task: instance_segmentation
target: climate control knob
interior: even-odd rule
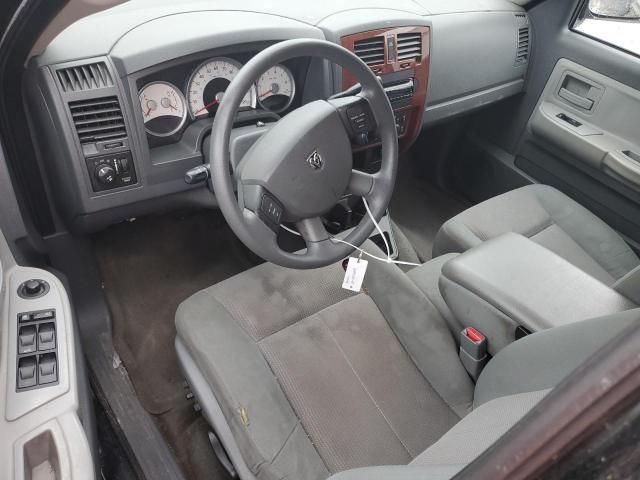
[[[103,165],[97,167],[95,171],[95,175],[97,179],[101,184],[106,185],[110,185],[114,183],[116,179],[116,170],[109,165]]]

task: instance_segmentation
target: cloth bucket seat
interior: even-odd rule
[[[428,287],[436,284],[440,269],[426,264],[406,274],[394,265],[371,261],[367,272],[364,291],[356,295],[341,288],[343,272],[339,265],[308,271],[289,270],[270,264],[261,265],[199,292],[182,303],[176,314],[176,348],[184,372],[203,409],[204,414],[231,457],[241,478],[321,480],[343,471],[337,478],[416,478],[417,469],[431,478],[450,478],[528,412],[558,382],[599,347],[640,317],[636,309],[613,318],[595,319],[530,335],[508,346],[491,360],[475,385],[459,361],[456,343],[441,313],[429,299]],[[364,247],[372,252],[376,247],[369,242]],[[382,464],[378,469],[357,469]]]

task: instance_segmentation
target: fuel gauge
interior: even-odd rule
[[[167,82],[158,81],[148,84],[140,90],[139,99],[143,114],[143,118],[145,129],[149,134],[158,137],[166,137],[174,134],[180,130],[186,121],[187,116],[186,103],[184,97],[178,88]]]

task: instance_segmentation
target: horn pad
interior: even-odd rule
[[[239,166],[240,180],[243,185],[259,185],[265,188],[278,199],[285,209],[287,222],[318,216],[327,212],[337,203],[346,190],[350,177],[353,163],[351,145],[339,114],[333,106],[326,101],[320,100],[305,105],[292,112],[282,119],[268,132],[257,141],[246,154]]]

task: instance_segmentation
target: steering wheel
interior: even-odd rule
[[[305,269],[323,267],[343,259],[354,251],[353,247],[332,239],[322,223],[321,215],[326,213],[347,193],[366,198],[374,218],[379,221],[386,211],[394,187],[398,160],[397,134],[392,108],[380,82],[370,69],[354,54],[341,46],[327,41],[310,39],[297,39],[280,42],[261,51],[242,67],[228,87],[213,122],[210,145],[210,170],[214,193],[224,217],[235,234],[249,249],[266,260],[288,268]],[[348,69],[362,85],[359,94],[308,103],[285,116],[255,142],[238,164],[232,177],[230,173],[230,137],[239,104],[257,77],[273,65],[301,56],[321,57]],[[360,129],[376,131],[381,143],[382,158],[380,171],[372,175],[353,169],[352,142]],[[287,253],[277,244],[277,233],[281,222],[294,222],[307,247],[303,253]],[[343,240],[358,247],[367,239],[376,226],[367,215]],[[237,198],[234,190],[234,182],[237,187]]]

